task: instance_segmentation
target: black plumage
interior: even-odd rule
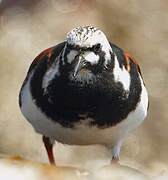
[[[87,125],[93,126],[97,126],[100,128],[102,128],[115,125],[119,122],[126,118],[129,113],[130,112],[135,109],[140,97],[141,91],[141,85],[139,77],[138,72],[134,63],[130,62],[131,69],[130,72],[131,78],[130,91],[128,97],[127,96],[128,92],[124,90],[120,82],[116,83],[113,76],[114,61],[112,60],[107,69],[102,69],[101,59],[104,59],[104,54],[102,53],[99,54],[100,58],[100,66],[99,64],[93,67],[93,73],[95,74],[96,78],[93,83],[89,83],[81,86],[80,82],[72,81],[68,80],[68,75],[71,68],[68,71],[68,65],[61,68],[60,67],[61,76],[55,77],[52,81],[47,89],[47,94],[44,93],[44,89],[42,89],[42,84],[43,76],[47,70],[48,62],[53,63],[56,58],[61,52],[64,46],[62,44],[55,47],[51,56],[49,60],[47,56],[43,56],[40,62],[36,68],[33,76],[31,80],[31,89],[32,95],[38,107],[49,117],[54,121],[59,123],[65,127],[73,127],[75,123],[81,121],[81,114],[85,114],[87,118],[88,117],[94,119]],[[122,50],[115,45],[111,43],[110,44],[114,52],[117,56],[120,66],[126,66],[126,62],[125,57]],[[99,67],[102,71],[95,71]]]

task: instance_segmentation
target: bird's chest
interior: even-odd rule
[[[59,107],[62,107],[76,111],[78,110],[81,111],[91,111],[96,108],[106,104],[111,103],[116,99],[120,98],[122,98],[118,96],[122,96],[122,92],[120,92],[120,88],[116,89],[114,87],[111,82],[105,79],[104,80],[100,79],[96,80],[93,81],[77,79],[73,80],[65,79],[58,79],[49,86],[47,92],[48,98],[51,104],[55,105],[59,105]]]
[[[121,106],[124,106],[123,101],[124,103],[124,93],[121,89],[120,85],[115,84],[106,79],[102,80],[101,78],[93,83],[83,82],[84,84],[81,83],[81,81],[72,81],[57,79],[53,84],[48,87],[46,97],[47,102],[50,108],[50,116],[57,121],[60,119],[60,123],[66,126],[73,126],[73,124],[83,120],[89,120],[87,125],[95,125],[104,126],[107,124],[111,124],[111,125],[123,117],[118,117]]]

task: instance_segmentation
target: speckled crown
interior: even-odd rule
[[[78,45],[82,47],[82,46],[89,47],[90,47],[98,42],[100,42],[100,43],[105,40],[107,40],[106,37],[102,31],[92,26],[80,26],[76,28],[75,28],[68,33],[67,36],[67,40],[68,44],[74,45]]]

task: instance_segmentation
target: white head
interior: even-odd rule
[[[67,35],[67,43],[64,49],[64,56],[66,53],[67,63],[72,64],[76,60],[76,56],[78,59],[76,63],[76,68],[75,70],[76,72],[81,69],[79,67],[81,63],[85,64],[87,63],[91,65],[91,66],[95,66],[99,64],[102,59],[101,55],[103,54],[104,61],[103,64],[106,65],[111,58],[112,49],[104,33],[98,29],[94,27],[90,26],[80,26],[70,31]]]

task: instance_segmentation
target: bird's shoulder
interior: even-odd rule
[[[122,49],[116,45],[110,42],[110,45],[116,55],[120,65],[122,66],[124,65],[127,71],[130,72],[131,68],[136,68],[136,69],[140,74],[141,76],[141,71],[139,66],[138,63],[133,56],[132,56],[127,52]],[[132,63],[132,67],[131,65]]]
[[[35,67],[38,66],[44,57],[47,59],[47,63],[49,67],[58,55],[59,56],[60,53],[63,49],[65,45],[65,42],[61,42],[63,43],[60,43],[57,45],[44,50],[45,51],[43,51],[37,56],[35,58],[31,64],[28,71],[28,74],[30,74]]]

